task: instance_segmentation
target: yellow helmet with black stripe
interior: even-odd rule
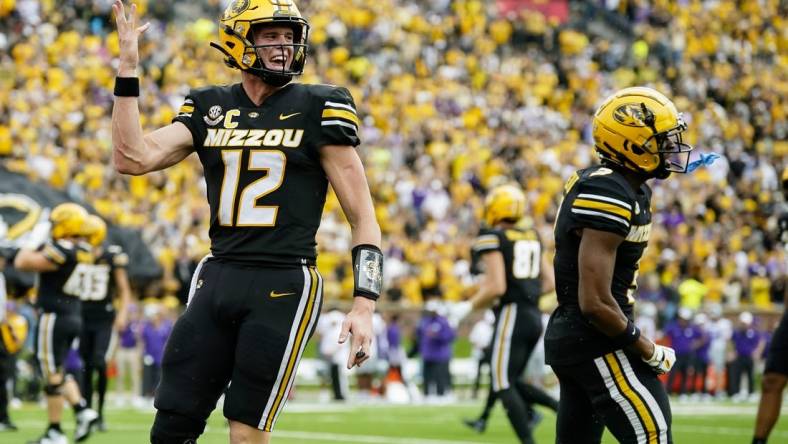
[[[525,195],[518,186],[509,184],[498,186],[492,189],[488,194],[485,201],[485,208],[484,215],[485,221],[490,227],[501,221],[508,221],[514,223],[518,222],[524,215],[526,203]]]
[[[87,238],[90,244],[95,247],[101,245],[106,237],[107,231],[107,226],[103,219],[95,215],[89,215],[86,220],[83,226],[83,231],[82,235]]]
[[[673,172],[686,173],[691,146],[682,142],[682,133],[688,128],[673,103],[664,95],[653,89],[645,87],[632,87],[620,90],[605,100],[598,109],[593,120],[593,133],[595,148],[602,160],[625,168],[648,177],[666,178]]]
[[[89,214],[82,206],[72,202],[56,205],[50,214],[50,221],[52,225],[51,232],[52,238],[57,239],[82,236],[84,228],[83,226]]]
[[[220,19],[219,34],[219,42],[210,44],[225,54],[225,62],[228,66],[255,74],[273,86],[283,86],[295,76],[303,73],[307,55],[309,26],[292,0],[234,0],[226,9]],[[259,25],[285,26],[293,29],[293,41],[288,43],[256,44],[252,30]],[[281,48],[289,59],[289,63],[283,63],[281,68],[269,68],[260,56],[265,48]]]

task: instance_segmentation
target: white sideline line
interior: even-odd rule
[[[465,441],[404,437],[393,437],[373,435],[357,435],[317,432],[308,432],[281,430],[275,430],[271,436],[275,438],[287,438],[311,441],[329,441],[349,443],[384,444],[479,444],[479,441]],[[150,430],[150,425],[136,425],[111,423],[111,430],[125,432],[146,432]],[[36,420],[14,421],[22,429],[43,427],[46,422]],[[208,426],[202,435],[228,435],[228,429]]]

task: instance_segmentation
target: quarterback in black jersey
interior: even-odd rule
[[[666,444],[672,442],[670,427],[671,413],[667,396],[658,376],[670,370],[675,360],[674,350],[656,344],[641,335],[633,322],[633,308],[639,262],[647,244],[651,228],[650,189],[645,182],[651,178],[665,179],[673,172],[686,173],[691,147],[682,142],[681,133],[687,128],[672,101],[651,88],[634,87],[621,90],[606,100],[596,112],[593,122],[594,143],[603,164],[577,171],[567,181],[554,229],[556,248],[554,263],[558,306],[550,318],[545,336],[546,362],[552,366],[559,379],[561,391],[557,428],[557,443],[599,443],[606,426],[620,443],[647,443]]]
[[[82,325],[81,295],[90,288],[85,274],[93,265],[94,259],[90,246],[82,235],[83,225],[89,214],[84,208],[74,203],[63,203],[54,208],[50,215],[52,239],[36,250],[20,249],[14,256],[14,266],[19,270],[39,273],[37,303],[39,314],[36,342],[36,354],[45,383],[44,391],[47,398],[47,409],[49,424],[43,436],[30,444],[67,444],[68,440],[60,428],[64,398],[73,406],[76,419],[75,441],[80,442],[88,438],[98,417],[98,413],[89,408],[76,382],[70,378],[65,378],[62,365],[73,342],[79,336]]]
[[[493,392],[503,403],[512,426],[521,443],[534,443],[529,423],[529,404],[535,403],[547,406],[556,411],[558,402],[540,389],[524,383],[521,378],[529,358],[541,334],[542,329],[541,316],[538,306],[539,297],[553,288],[552,270],[542,251],[542,244],[535,230],[518,225],[525,213],[526,199],[519,187],[512,185],[502,185],[491,190],[485,201],[485,226],[481,230],[472,247],[472,254],[482,262],[484,269],[478,291],[470,300],[449,306],[449,319],[455,325],[472,310],[487,308],[495,302],[500,302],[495,308],[495,331],[492,342],[491,374]],[[482,430],[484,425],[473,425]]]
[[[126,270],[129,258],[118,245],[103,246],[107,230],[106,224],[99,216],[89,215],[83,226],[83,233],[92,247],[95,261],[83,278],[88,280],[87,289],[82,295],[82,331],[79,338],[79,351],[83,364],[82,392],[89,407],[92,407],[93,383],[94,371],[97,375],[97,387],[98,403],[96,409],[99,415],[97,422],[97,430],[106,431],[103,415],[104,402],[107,388],[107,364],[113,353],[116,340],[116,333],[126,328],[127,310],[131,300],[131,291]],[[117,297],[117,311],[114,305]]]
[[[226,65],[241,71],[241,84],[194,89],[190,92],[173,123],[143,136],[138,108],[138,38],[148,25],[138,26],[134,5],[128,19],[120,0],[113,5],[120,41],[120,61],[112,123],[115,167],[120,173],[138,175],[172,166],[195,151],[203,165],[211,214],[211,254],[202,260],[193,276],[188,308],[175,325],[164,352],[161,381],[156,393],[157,416],[151,431],[152,444],[181,444],[198,439],[220,395],[225,392],[224,413],[230,424],[230,443],[267,443],[293,383],[299,361],[319,315],[322,298],[322,279],[315,266],[317,233],[329,183],[334,190],[352,229],[354,288],[354,303],[344,322],[340,342],[353,335],[348,369],[369,359],[372,313],[381,290],[383,257],[380,250],[380,233],[362,163],[354,147],[359,145],[359,118],[349,90],[337,86],[291,83],[292,78],[302,73],[306,59],[309,26],[292,0],[235,0],[228,6],[219,22],[219,42],[211,44],[222,52]]]

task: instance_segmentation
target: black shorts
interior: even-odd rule
[[[557,444],[597,444],[601,442],[604,426],[608,428],[619,442],[625,444],[653,443],[660,444],[672,444],[671,429],[671,410],[665,389],[655,372],[639,358],[619,350],[594,359],[570,365],[551,365],[560,381],[560,398],[557,422]]]
[[[764,373],[776,373],[788,375],[788,311],[786,311],[772,337],[766,362]]]
[[[54,374],[62,374],[62,366],[73,343],[80,333],[82,321],[80,315],[62,314],[45,312],[39,317],[36,341],[36,355],[42,374],[46,378]]]
[[[507,389],[522,376],[530,356],[538,341],[542,329],[540,312],[535,307],[531,307],[510,303],[502,306],[496,314],[495,331],[492,344],[491,369],[493,390],[498,391]]]
[[[83,318],[83,324],[81,333],[79,337],[79,350],[80,356],[86,366],[99,367],[103,366],[109,359],[114,351],[114,343],[116,343],[116,339],[113,328],[114,319],[110,317],[94,319]]]
[[[224,417],[270,432],[285,404],[295,378],[298,362],[319,318],[322,299],[322,279],[314,265],[295,268],[270,268],[244,266],[211,260],[198,267],[196,278],[192,280],[192,297],[187,309],[175,324],[165,349],[162,365],[162,377],[155,396],[155,407],[162,412],[171,412],[204,422],[215,407],[219,397],[227,388],[224,406]]]

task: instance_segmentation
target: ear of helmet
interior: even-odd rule
[[[225,62],[228,66],[252,73],[262,78],[265,82],[275,86],[283,86],[295,76],[302,74],[306,61],[308,43],[309,24],[302,16],[293,0],[234,0],[227,8],[220,19],[218,38],[219,42],[212,42],[211,46],[221,51],[225,57]],[[293,42],[282,45],[254,45],[252,31],[253,26],[266,24],[288,26],[294,30]],[[289,67],[281,69],[268,69],[258,55],[258,49],[270,46],[293,46],[293,60]]]
[[[96,247],[102,244],[106,238],[107,230],[107,226],[103,219],[95,215],[89,215],[86,220],[83,226],[83,230],[82,234],[92,246]]]
[[[620,90],[606,99],[596,112],[593,121],[593,134],[596,151],[604,162],[614,164],[648,177],[667,178],[672,172],[687,173],[691,146],[683,142],[682,135],[687,127],[676,107],[668,98],[654,89],[643,87],[632,87]]]
[[[502,221],[508,221],[515,223],[524,216],[526,203],[525,195],[518,186],[508,184],[498,186],[492,189],[488,194],[485,201],[485,210],[484,215],[487,225],[492,226]]]
[[[84,228],[84,224],[89,214],[82,206],[72,202],[56,205],[50,214],[50,221],[52,225],[51,234],[54,239],[59,239],[69,237],[76,237],[81,236]]]

